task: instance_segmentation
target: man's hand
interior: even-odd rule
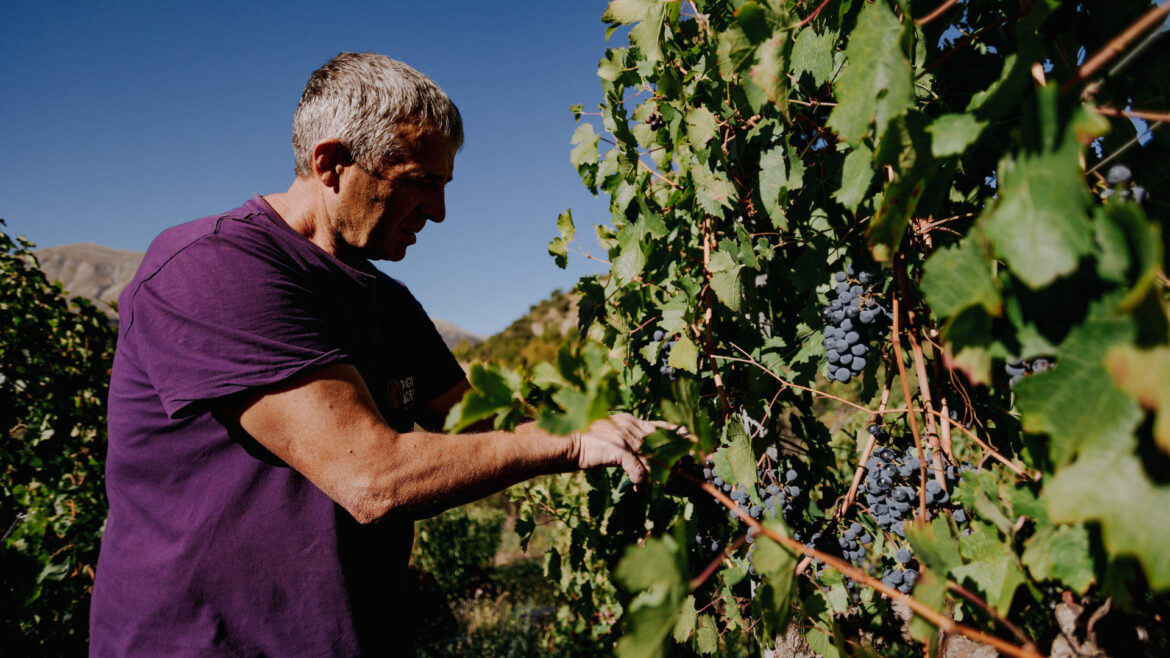
[[[636,487],[646,479],[648,468],[645,458],[638,454],[647,435],[659,429],[671,429],[666,423],[641,420],[624,412],[594,422],[583,432],[572,434],[576,446],[578,467],[584,469],[600,466],[621,465]]]

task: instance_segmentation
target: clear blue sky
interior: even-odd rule
[[[83,242],[142,252],[159,231],[184,221],[234,208],[254,194],[284,191],[292,181],[291,118],[307,75],[339,51],[376,51],[404,61],[435,79],[460,106],[466,126],[466,144],[455,164],[455,179],[448,189],[446,222],[428,225],[403,262],[380,265],[408,285],[432,315],[484,335],[499,331],[555,288],[569,289],[581,274],[598,271],[598,264],[571,255],[568,272],[558,269],[545,251],[559,213],[572,206],[580,234],[592,236],[591,224],[609,222],[605,202],[589,195],[569,163],[570,140],[575,124],[568,106],[578,103],[594,109],[602,96],[595,68],[606,47],[602,0],[507,2],[77,2],[0,0],[0,213],[10,233],[26,235],[41,247]],[[606,256],[590,236],[581,245],[597,256]]]

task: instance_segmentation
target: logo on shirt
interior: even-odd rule
[[[414,386],[414,378],[412,376],[402,379],[392,379],[389,383],[387,389],[387,396],[390,407],[395,409],[409,407],[413,402],[415,393]]]

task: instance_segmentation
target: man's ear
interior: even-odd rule
[[[339,188],[341,171],[352,164],[352,159],[348,150],[340,141],[334,138],[319,141],[314,147],[312,160],[313,170],[313,178],[336,192]]]

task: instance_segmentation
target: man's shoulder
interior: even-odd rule
[[[147,272],[162,268],[178,254],[185,252],[195,245],[207,242],[209,238],[214,240],[202,246],[214,246],[219,243],[248,245],[254,240],[271,243],[272,221],[258,201],[256,197],[237,208],[223,213],[204,217],[171,227],[158,235],[148,249],[141,268]]]

